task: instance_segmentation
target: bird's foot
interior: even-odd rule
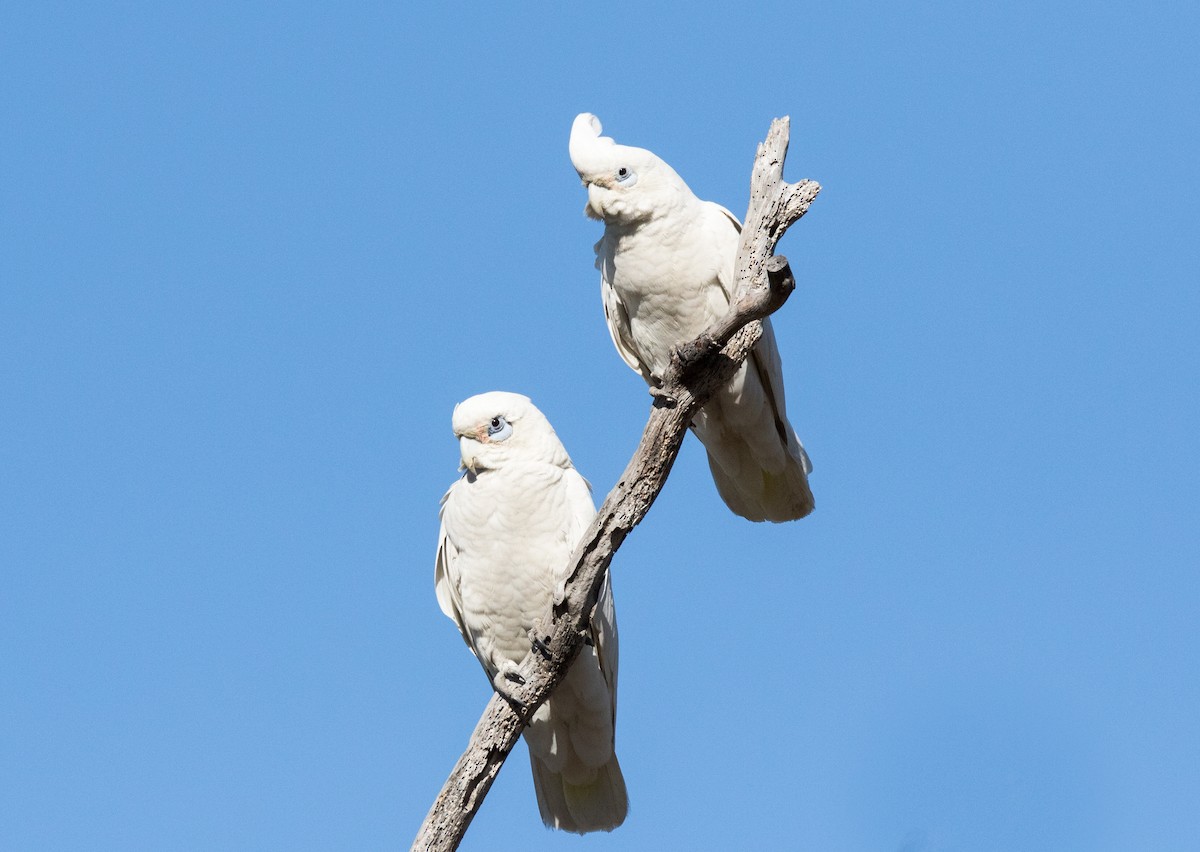
[[[519,665],[509,660],[504,660],[501,664],[500,668],[492,680],[495,690],[519,712],[525,710],[526,702],[519,697],[520,687],[524,686],[527,682],[524,676],[520,674]]]
[[[655,404],[660,404],[666,407],[671,408],[675,407],[678,401],[675,396],[666,390],[660,377],[651,375],[651,383],[648,389],[650,394],[655,401]]]
[[[531,637],[531,647],[546,660],[549,661],[554,657],[549,645],[551,641],[551,636],[539,637],[535,635]]]
[[[707,334],[703,334],[694,340],[684,342],[672,348],[671,357],[674,366],[678,367],[679,375],[687,377],[703,362],[705,358],[720,348],[714,339]]]

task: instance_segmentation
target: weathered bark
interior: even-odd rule
[[[548,621],[536,625],[531,638],[535,646],[519,668],[523,683],[514,682],[506,697],[494,693],[468,744],[431,808],[413,844],[413,850],[455,850],[500,769],[531,716],[562,679],[582,645],[606,569],[628,532],[643,519],[666,481],[690,423],[701,406],[732,377],[761,335],[761,319],[781,307],[796,286],[787,259],[771,255],[780,238],[806,211],[821,189],[815,181],[788,184],[781,178],[789,137],[789,119],[775,119],[764,143],[759,144],[752,176],[750,202],[739,244],[736,291],[729,312],[697,339],[680,346],[656,394],[644,433],[635,454],[574,551],[564,602],[554,608]]]

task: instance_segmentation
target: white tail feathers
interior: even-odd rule
[[[541,818],[548,827],[581,834],[594,831],[610,831],[623,823],[629,807],[624,779],[614,751],[616,635],[611,609],[611,593],[607,585],[600,598],[610,606],[606,615],[599,607],[592,626],[606,624],[606,630],[594,632],[598,640],[581,650],[556,692],[537,710],[523,734],[529,750],[534,783]],[[607,680],[599,662],[602,654],[608,654],[606,665],[614,680]]]
[[[784,410],[781,374],[773,337],[764,321],[764,336],[730,384],[716,393],[693,420],[693,429],[707,451],[710,468],[720,496],[734,513],[753,521],[783,522],[802,518],[813,511],[815,503],[808,481],[812,465]]]
[[[755,464],[753,458],[745,457],[737,475],[733,476],[726,472],[711,450],[708,459],[713,478],[722,499],[733,512],[752,521],[769,521],[777,523],[803,518],[813,511],[815,502],[808,482],[803,459],[792,456],[781,471],[773,473]]]
[[[615,753],[606,764],[589,771],[590,779],[579,783],[570,783],[563,773],[555,772],[531,752],[531,762],[535,791],[542,821],[549,827],[580,834],[595,831],[611,831],[622,824],[628,812],[628,800],[624,779]]]

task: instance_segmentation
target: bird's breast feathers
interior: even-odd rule
[[[594,513],[586,484],[576,471],[546,464],[511,465],[456,482],[443,507],[443,523],[446,537],[454,546],[462,622],[484,664],[493,669],[495,656],[519,661],[529,649],[528,632],[536,618],[548,611],[559,576],[563,573],[579,534]]]
[[[623,306],[628,328],[616,330],[630,341],[642,364],[658,375],[666,368],[671,346],[693,338],[727,310],[728,298],[721,278],[731,277],[737,243],[737,230],[721,211],[714,217],[707,207],[720,211],[715,205],[703,205],[694,216],[682,221],[656,220],[636,229],[608,232],[597,246],[597,261],[605,286],[610,286]]]

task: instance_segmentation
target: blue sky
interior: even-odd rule
[[[617,742],[633,808],[617,834],[577,838],[544,830],[520,745],[468,834],[464,849],[1193,850],[1200,847],[1200,671],[1197,485],[1200,168],[1200,14],[1194,4],[739,4],[461,7],[211,3],[8,4],[0,16],[0,847],[44,850],[405,849],[488,698],[488,683],[433,598],[437,500],[457,474],[449,412],[459,399],[492,388],[526,392],[544,410],[601,499],[634,450],[650,398],[618,357],[604,327],[591,245],[600,235],[566,155],[571,118],[591,110],[618,141],[654,149],[701,195],[744,213],[753,151],[775,115],[793,117],[788,176],[819,179],[824,193],[783,242],[801,286],[776,319],[792,419],[814,458],[817,513],[800,523],[762,527],[734,518],[717,499],[699,446],[689,439],[660,501],[618,554],[613,570],[623,646]]]

